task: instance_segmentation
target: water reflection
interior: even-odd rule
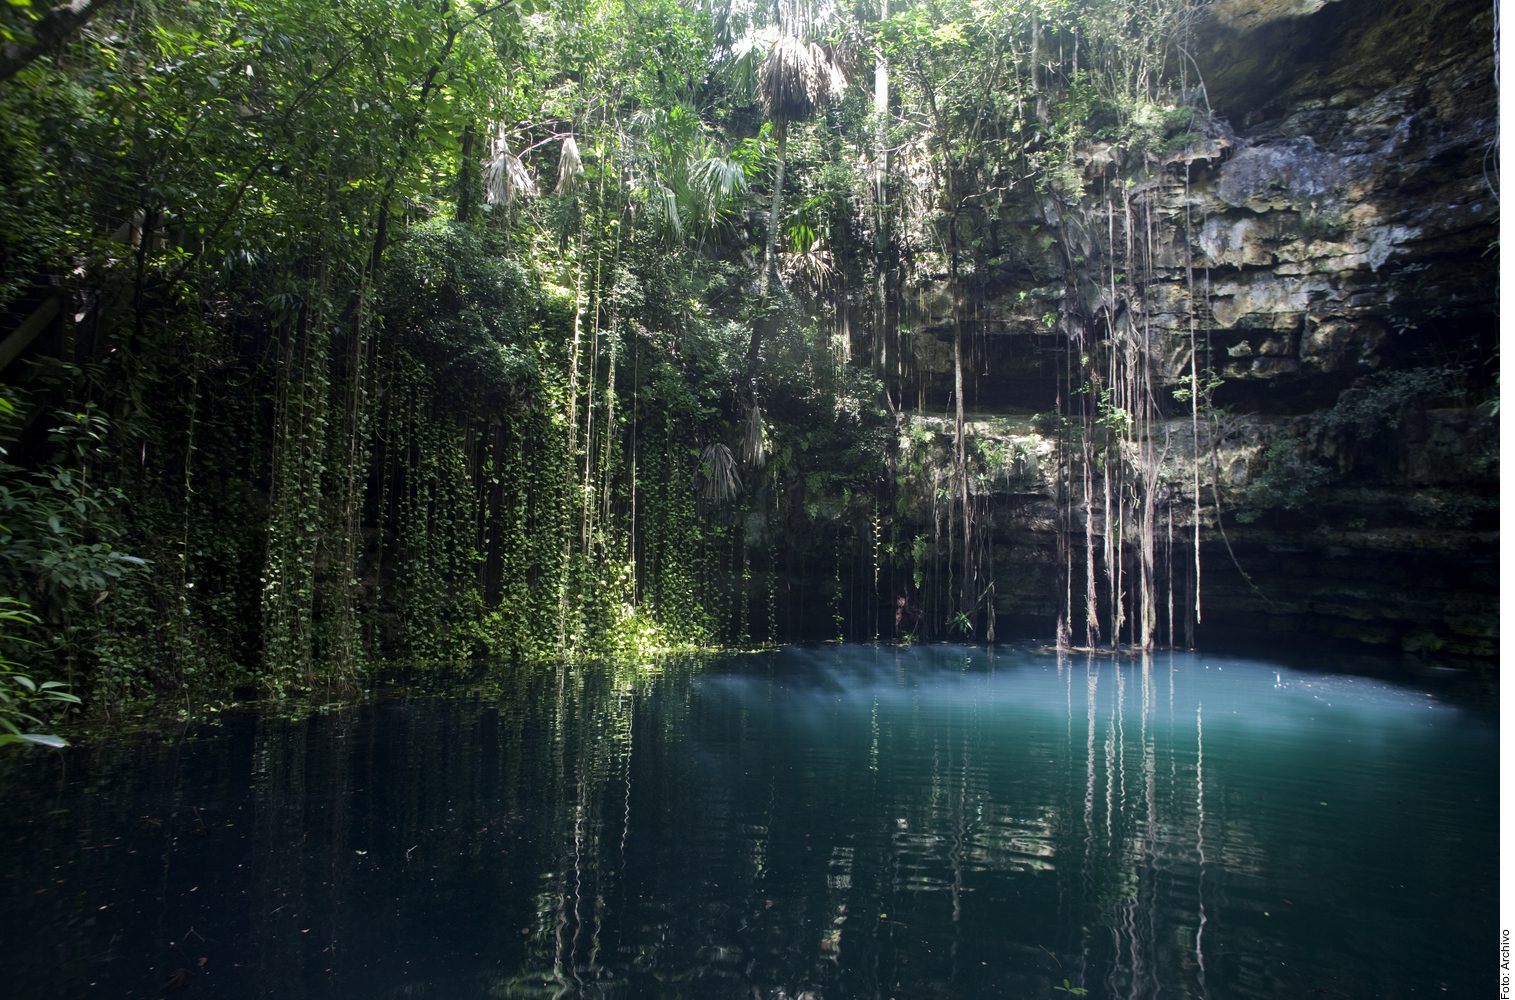
[[[829,647],[640,670],[510,672],[497,696],[444,700],[387,699],[367,707],[294,721],[246,713],[174,734],[0,761],[6,803],[0,932],[10,944],[20,996],[154,996],[184,987],[228,997],[1070,997],[1239,997],[1471,995],[1476,944],[1494,923],[1496,730],[1448,701],[1380,682],[1175,654],[1126,661],[932,647],[904,651]]]

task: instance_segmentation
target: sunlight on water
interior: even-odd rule
[[[180,982],[222,997],[1072,997],[1470,996],[1482,984],[1473,971],[1495,907],[1497,730],[1490,717],[1442,691],[1252,661],[1181,654],[1114,660],[1022,651],[824,647],[669,665],[660,671],[516,671],[495,697],[381,700],[371,706],[294,722],[240,712],[214,726],[3,761],[3,932],[23,996],[153,996]]]

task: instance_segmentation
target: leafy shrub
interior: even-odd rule
[[[56,413],[57,424],[46,432],[50,458],[42,467],[28,471],[8,462],[10,451],[0,447],[0,581],[55,624],[63,625],[94,608],[119,579],[146,568],[146,560],[117,551],[112,543],[120,538],[120,489],[99,486],[90,475],[95,464],[103,458],[110,424],[91,403],[74,410]],[[11,445],[20,433],[20,414],[10,402],[0,398],[0,439]]]
[[[1323,427],[1336,432],[1349,432],[1358,435],[1397,428],[1406,409],[1417,403],[1427,403],[1454,390],[1460,372],[1448,366],[1430,367],[1377,372],[1363,377],[1341,393],[1335,405],[1324,413],[1322,419]]]
[[[1307,458],[1308,451],[1304,441],[1294,436],[1286,436],[1272,443],[1263,454],[1262,470],[1250,480],[1239,496],[1237,519],[1244,523],[1256,522],[1265,511],[1278,510],[1299,512],[1307,508],[1315,501],[1318,491],[1331,480],[1331,471]]]
[[[529,319],[542,303],[539,295],[529,290],[526,271],[480,232],[460,224],[417,226],[386,255],[383,289],[383,311],[389,343],[407,352],[421,364],[436,383],[439,399],[475,401],[482,405],[498,404],[510,391],[534,379],[538,360],[524,333]]]
[[[59,737],[23,731],[22,727],[44,726],[42,715],[64,706],[79,704],[79,698],[66,690],[67,685],[58,681],[37,682],[5,653],[4,645],[31,642],[11,634],[12,627],[37,625],[40,621],[23,603],[14,599],[0,597],[0,746],[24,742],[29,742],[58,747],[65,745]]]

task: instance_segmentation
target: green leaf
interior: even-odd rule
[[[56,749],[61,749],[68,746],[67,741],[57,735],[30,733],[23,733],[17,738],[21,741],[32,743]]]

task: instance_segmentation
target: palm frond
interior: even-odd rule
[[[835,264],[833,256],[821,240],[817,239],[803,248],[782,254],[779,265],[789,283],[805,287],[813,293],[819,293],[829,286],[835,272]]]
[[[779,36],[777,29],[772,26],[745,32],[730,45],[727,56],[720,66],[720,74],[735,102],[745,103],[759,98],[761,84],[761,66],[767,51]]]
[[[791,35],[782,35],[775,40],[766,52],[759,69],[759,83],[761,100],[765,111],[770,117],[783,122],[806,117],[814,107],[812,96],[815,92],[816,70],[808,44]]]
[[[761,469],[765,466],[768,455],[768,444],[766,428],[761,408],[753,403],[748,410],[743,426],[743,432],[739,447],[743,463],[754,469]]]
[[[691,176],[711,201],[725,201],[748,191],[749,184],[744,164],[733,158],[713,156],[693,160],[690,169]]]
[[[817,84],[817,95],[814,102],[817,106],[823,106],[839,99],[844,95],[846,88],[845,72],[847,64],[847,55],[845,51],[826,46],[810,44],[812,59],[816,66]]]
[[[560,153],[558,179],[554,192],[559,195],[571,195],[577,186],[579,178],[583,175],[584,171],[578,145],[574,136],[570,134],[562,140]]]
[[[495,157],[486,164],[483,177],[486,190],[486,204],[510,207],[518,198],[534,196],[538,193],[536,184],[520,160],[502,145]]]
[[[739,160],[714,155],[691,160],[689,168],[689,178],[706,224],[713,224],[724,214],[728,212],[732,203],[750,189],[745,167]]]
[[[830,50],[791,35],[780,35],[767,50],[759,69],[760,94],[765,112],[781,127],[789,121],[806,118],[818,108],[841,96],[845,89],[845,78],[839,61]]]
[[[817,294],[829,287],[835,273],[835,258],[826,246],[823,236],[810,225],[804,222],[798,222],[790,227],[788,234],[788,249],[780,255],[778,266],[788,284],[809,290],[813,294]]]
[[[677,192],[660,178],[652,177],[637,182],[635,187],[643,202],[649,220],[668,237],[675,240],[683,236],[684,218]]]
[[[703,449],[700,459],[700,468],[696,476],[696,486],[700,496],[705,499],[719,502],[734,498],[741,491],[741,483],[738,475],[736,462],[729,448],[724,443],[712,443]]]

